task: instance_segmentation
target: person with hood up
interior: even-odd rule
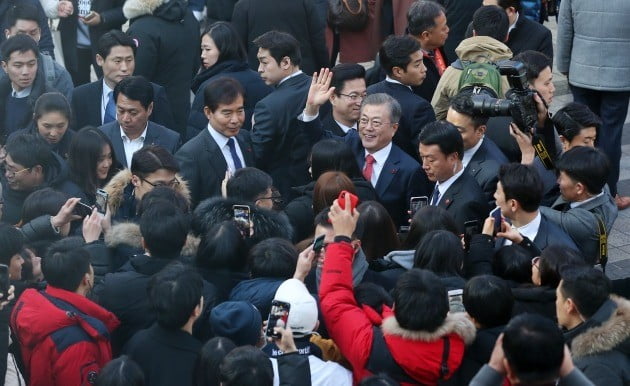
[[[200,45],[199,24],[192,12],[187,7],[187,0],[127,0],[123,7],[123,13],[130,21],[130,26],[127,33],[137,41],[136,61],[135,74],[144,76],[148,80],[164,87],[174,115],[175,127],[170,128],[183,135],[190,110],[190,90],[192,81],[198,70],[200,61],[199,50]]]

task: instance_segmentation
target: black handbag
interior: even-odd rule
[[[328,0],[328,17],[327,15],[328,24],[334,29],[341,31],[358,31],[362,30],[367,26],[369,15],[367,0]]]

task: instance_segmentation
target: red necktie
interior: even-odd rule
[[[366,180],[371,183],[371,180],[373,172],[373,166],[375,161],[374,157],[370,154],[368,154],[365,159],[365,166],[363,171],[363,175]]]

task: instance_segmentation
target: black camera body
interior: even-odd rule
[[[481,91],[481,93],[472,95],[470,100],[475,114],[492,117],[495,116],[511,116],[514,122],[522,132],[529,133],[530,128],[535,128],[537,123],[537,113],[536,104],[534,98],[535,91],[530,90],[526,75],[526,69],[522,62],[506,60],[496,63],[500,74],[507,77],[511,88],[506,94],[506,99],[498,99]]]

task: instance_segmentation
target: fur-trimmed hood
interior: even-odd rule
[[[109,195],[108,204],[113,214],[117,212],[125,199],[125,195],[124,192],[126,187],[131,183],[132,175],[131,171],[128,169],[123,169],[114,176],[105,187],[104,189]],[[178,173],[176,176],[180,182],[175,189],[184,196],[189,204],[191,199],[190,193],[186,181]]]
[[[571,349],[574,359],[578,359],[587,356],[599,354],[616,349],[623,351],[626,355],[630,355],[630,300],[620,297],[612,295],[611,300],[616,306],[609,318],[602,323],[579,334],[572,340]]]
[[[111,230],[105,235],[105,244],[110,248],[116,248],[122,246],[128,246],[137,249],[142,250],[140,226],[138,224],[131,222],[123,222],[112,226]],[[191,234],[189,234],[181,253],[182,256],[195,256],[199,245],[199,239]]]
[[[147,15],[153,15],[169,21],[175,21],[180,20],[184,17],[186,10],[186,6],[185,1],[179,0],[127,0],[123,7],[123,12],[125,17],[130,20],[139,17]]]
[[[200,202],[194,211],[192,226],[193,233],[197,236],[202,236],[214,225],[224,221],[228,221],[233,219],[233,204],[242,205],[242,202],[227,198],[217,197],[213,197]],[[293,234],[293,229],[287,217],[284,213],[260,208],[250,204],[250,215],[253,223],[254,233],[250,240],[253,243],[272,237],[278,237],[292,240]]]
[[[437,340],[446,335],[454,333],[461,337],[465,344],[469,345],[474,341],[476,332],[475,326],[463,312],[457,312],[448,314],[442,325],[432,332],[422,331],[416,331],[408,330],[400,326],[395,316],[390,316],[384,319],[381,326],[384,335],[393,335],[401,337],[408,340],[416,341],[431,342]]]

